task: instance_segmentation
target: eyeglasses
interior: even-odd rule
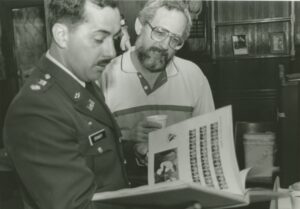
[[[155,41],[159,42],[164,40],[168,37],[170,37],[169,46],[173,49],[178,50],[183,46],[184,42],[181,37],[180,37],[161,27],[154,27],[147,21],[146,23],[150,26],[151,30],[151,38]]]

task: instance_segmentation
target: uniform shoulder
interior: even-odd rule
[[[37,69],[35,69],[35,70],[32,74],[26,81],[17,94],[13,100],[12,105],[13,106],[18,106],[20,105],[30,109],[32,108],[30,107],[34,108],[34,106],[47,105],[54,105],[58,100],[59,102],[58,95],[53,91],[52,91],[54,84],[55,83],[50,74],[42,72]]]
[[[31,77],[23,86],[19,91],[11,103],[8,109],[7,114],[7,120],[19,119],[19,117],[29,117],[40,116],[44,117],[47,114],[58,115],[63,114],[60,107],[64,102],[60,93],[53,89],[53,83],[50,83],[50,79],[46,81],[43,77]]]
[[[54,83],[51,75],[48,73],[41,72],[39,69],[35,69],[31,76],[30,76],[21,89],[21,91],[25,91],[32,92],[39,94],[47,92],[53,84]]]

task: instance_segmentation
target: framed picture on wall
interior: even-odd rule
[[[232,36],[233,50],[234,55],[247,55],[248,53],[248,52],[247,35],[243,34],[241,35],[234,35]]]
[[[271,53],[285,53],[286,51],[286,40],[284,32],[277,32],[273,33],[270,33],[270,47]]]

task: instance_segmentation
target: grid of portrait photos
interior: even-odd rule
[[[197,161],[196,138],[196,129],[192,129],[194,130],[189,130],[189,152],[190,158],[191,172],[193,180],[193,182],[199,182],[201,183],[198,166]]]
[[[205,184],[210,187],[214,187],[214,185],[211,172],[209,163],[209,159],[207,147],[208,147],[207,144],[208,137],[207,136],[207,126],[203,126],[199,128],[199,134],[200,144],[199,142],[200,148],[200,160],[203,172],[204,180],[205,180]]]
[[[218,121],[210,124],[199,127],[199,145],[197,145],[197,138],[196,129],[189,130],[189,155],[190,159],[191,171],[193,182],[197,182],[201,183],[201,175],[204,179],[203,183],[209,187],[215,187],[214,182],[214,178],[212,173],[214,168],[215,176],[217,180],[217,184],[220,189],[227,189],[228,187],[223,170],[220,153],[219,140],[219,126]],[[208,134],[210,135],[211,141],[211,146],[208,146],[208,142],[209,138]],[[199,153],[197,157],[197,146],[199,146]],[[213,166],[211,165],[209,159],[211,159],[213,163]],[[208,156],[210,152],[213,156]],[[202,173],[198,173],[202,171]]]
[[[219,126],[218,122],[216,122],[211,124],[210,125],[211,144],[212,157],[213,163],[213,164],[216,176],[218,183],[220,189],[227,189],[228,187],[223,170],[222,164],[221,161],[219,143]]]

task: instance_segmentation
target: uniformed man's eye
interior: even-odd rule
[[[107,36],[106,34],[96,33],[98,34],[96,34],[93,36],[94,42],[98,44],[102,44]]]
[[[99,44],[103,43],[104,39],[105,38],[98,39],[100,38],[94,38],[94,41],[98,44]]]

